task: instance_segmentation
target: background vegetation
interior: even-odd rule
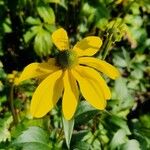
[[[70,150],[146,150],[150,149],[150,0],[12,0],[0,0],[0,149],[3,150],[35,150],[66,149],[70,146]],[[107,109],[101,112],[94,109],[86,101],[81,101],[75,116],[75,120],[72,138],[70,141],[73,124],[71,122],[68,129],[67,122],[62,121],[61,112],[59,105],[45,117],[40,119],[31,119],[29,113],[29,108],[30,100],[35,89],[38,84],[36,80],[28,80],[18,87],[14,87],[14,81],[25,66],[32,62],[36,61],[40,62],[45,60],[50,56],[54,56],[54,48],[51,39],[51,33],[60,26],[67,30],[72,44],[84,37],[90,35],[96,35],[101,37],[103,41],[103,45],[101,49],[100,53],[97,57],[105,56],[107,61],[119,68],[122,77],[115,81],[110,81],[106,78],[111,89],[112,93],[112,98],[108,103]],[[104,53],[107,49],[108,55]]]

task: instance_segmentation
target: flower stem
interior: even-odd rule
[[[18,116],[14,106],[14,86],[12,83],[10,87],[9,99],[10,107],[13,118],[13,119],[15,126],[18,122]]]
[[[102,56],[103,61],[106,57],[112,44],[112,40],[113,34],[110,34],[108,37],[108,39],[107,37],[104,43],[104,47],[103,52],[104,52]]]

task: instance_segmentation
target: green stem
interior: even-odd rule
[[[109,32],[108,32],[105,40],[103,45],[102,46],[101,51],[99,51],[99,53],[95,56],[98,57],[102,57],[103,61],[105,59],[108,53],[112,43],[113,43],[112,39],[113,35],[113,32],[112,32],[115,26],[117,19],[112,26],[110,31],[109,29]]]
[[[63,129],[60,129],[59,134],[59,136],[57,140],[58,144],[64,137],[64,134]]]
[[[101,50],[99,50],[99,51],[95,56],[100,58],[101,60],[102,54],[107,44],[107,40],[108,36],[107,35],[106,39],[105,39],[103,44],[102,45]]]
[[[104,45],[105,46],[103,50],[104,53],[103,54],[102,58],[104,60],[106,57],[108,53],[112,43],[112,37],[113,37],[113,34],[110,34],[109,37],[105,40],[106,42],[104,43],[105,45]],[[105,43],[106,43],[106,44]]]
[[[17,124],[18,122],[18,116],[14,106],[14,86],[13,83],[10,87],[9,99],[10,107],[13,118],[14,124]]]

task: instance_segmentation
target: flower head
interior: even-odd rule
[[[27,66],[23,71],[18,82],[31,78],[45,78],[39,85],[35,91],[32,98],[31,103],[31,113],[33,117],[42,117],[52,109],[56,104],[60,97],[62,97],[62,108],[64,116],[69,121],[73,116],[76,110],[78,104],[79,96],[79,89],[83,97],[94,107],[100,110],[105,109],[106,105],[106,100],[111,98],[111,93],[106,83],[102,77],[101,77],[100,73],[105,73],[109,78],[116,79],[120,75],[117,69],[111,65],[104,61],[96,58],[89,57],[97,53],[102,44],[101,38],[94,36],[89,36],[85,38],[79,42],[71,49],[70,49],[68,37],[67,32],[62,28],[61,28],[57,30],[52,34],[52,39],[54,44],[58,48],[59,52],[56,58],[49,58],[48,62],[38,63],[32,63]]]

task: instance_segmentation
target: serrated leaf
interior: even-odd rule
[[[66,120],[63,116],[63,123],[64,131],[66,142],[68,148],[70,148],[70,143],[73,131],[74,127],[74,119],[68,120]]]
[[[37,149],[37,147],[42,148],[37,150],[49,150],[50,148],[49,144],[48,143],[49,140],[48,137],[47,133],[41,128],[40,127],[36,127],[32,126],[34,127],[30,127],[19,136],[13,143],[13,145],[25,147],[23,148],[26,149],[30,147],[31,148],[32,146],[32,149]]]
[[[50,33],[42,29],[41,29],[36,36],[34,40],[34,49],[37,54],[37,55],[42,56],[46,56],[50,54],[51,52],[50,50],[52,46],[51,38]]]
[[[43,19],[45,23],[52,24],[56,23],[55,22],[55,15],[53,9],[48,6],[38,6],[37,9],[38,13],[42,19]]]

